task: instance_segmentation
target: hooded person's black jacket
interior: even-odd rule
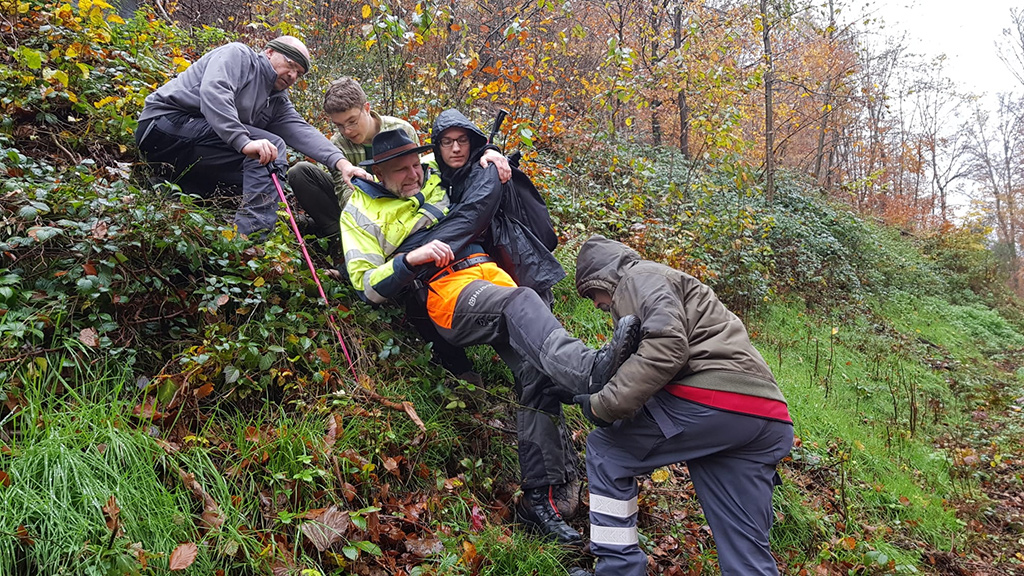
[[[478,162],[488,146],[484,134],[462,114],[454,109],[442,112],[435,121],[431,136],[442,185],[448,193],[451,208],[448,213],[439,223],[428,229],[419,231],[409,236],[402,244],[398,251],[406,253],[433,240],[439,240],[452,246],[457,259],[467,256],[464,248],[482,241],[497,210],[501,199],[501,185],[496,168],[492,164],[483,169]],[[470,155],[465,165],[457,170],[446,165],[440,155],[440,134],[452,127],[466,128],[470,136]]]
[[[485,134],[458,110],[450,109],[440,113],[433,126],[431,136],[442,185],[447,189],[452,208],[444,219],[432,228],[413,234],[403,242],[400,251],[407,252],[435,239],[451,244],[458,258],[469,255],[459,253],[455,246],[464,246],[469,239],[483,242],[485,251],[521,286],[531,287],[539,291],[548,289],[567,275],[560,264],[524,224],[506,217],[502,209],[516,192],[513,181],[502,184],[493,165],[480,167],[480,158],[488,148],[497,149],[487,143]],[[444,163],[440,148],[441,133],[456,127],[466,130],[470,139],[470,153],[466,164],[456,170]]]

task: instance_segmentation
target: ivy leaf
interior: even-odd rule
[[[372,555],[377,556],[382,556],[382,551],[379,546],[369,541],[358,541],[354,545],[359,549]]]
[[[20,53],[21,59],[30,69],[37,70],[41,68],[42,62],[42,54],[35,50],[21,46],[18,51]]]
[[[223,370],[225,378],[225,384],[231,384],[237,381],[240,376],[240,372],[237,368],[232,365],[227,365]]]
[[[39,242],[44,242],[63,232],[60,229],[47,226],[31,227],[27,231],[28,235],[36,241]]]

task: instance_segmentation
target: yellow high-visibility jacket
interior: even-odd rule
[[[359,179],[352,180],[356,188],[344,209],[340,219],[340,230],[346,265],[351,281],[362,299],[371,303],[380,304],[395,296],[417,275],[406,263],[404,254],[391,258],[404,240],[415,231],[433,226],[449,211],[449,199],[437,175],[430,175],[418,195],[403,199],[397,198],[379,184]]]

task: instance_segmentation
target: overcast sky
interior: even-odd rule
[[[1024,0],[849,0],[851,5],[846,17],[865,14],[882,19],[885,24],[880,33],[882,37],[902,38],[910,51],[925,56],[907,60],[907,65],[913,66],[915,62],[928,62],[935,56],[943,54],[947,56],[945,72],[963,91],[985,96],[981,101],[982,106],[994,111],[997,107],[996,93],[1024,93],[1024,86],[1014,76],[999,57],[996,43],[1003,40],[1002,30],[1012,26],[1011,9],[1024,10]],[[971,191],[974,186],[970,181],[961,180],[951,192],[949,199],[950,206],[956,216],[963,217],[969,212]],[[878,24],[867,25],[866,30],[878,30]]]
[[[1024,88],[1005,66],[998,56],[996,41],[1002,38],[1002,30],[1012,25],[1010,8],[1024,9],[1024,0],[876,0],[864,9],[881,17],[886,23],[883,34],[898,37],[905,32],[907,44],[913,51],[934,56],[944,53],[948,56],[947,74],[965,89],[975,93],[985,92],[992,96],[998,92],[1023,92]]]

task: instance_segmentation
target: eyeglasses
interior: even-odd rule
[[[306,72],[302,65],[297,62],[283,53],[279,52],[275,52],[281,56],[282,56],[291,69],[297,73],[297,77],[301,78]]]
[[[469,143],[469,137],[464,135],[457,138],[451,138],[445,137],[441,138],[439,143],[441,148],[446,149],[452,148],[455,143],[458,143],[460,147],[466,147]]]
[[[344,131],[348,131],[355,130],[359,125],[359,121],[362,113],[356,117],[343,123],[334,122],[334,124],[339,130]]]

